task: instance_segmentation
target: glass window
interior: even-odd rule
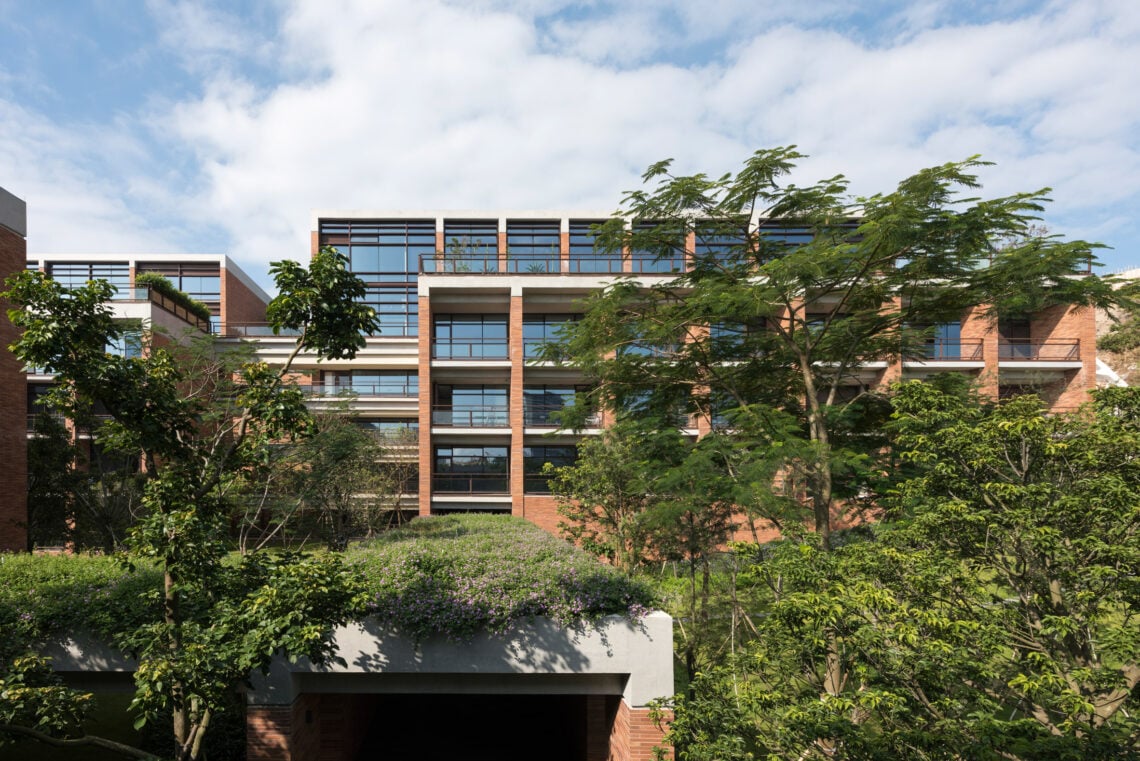
[[[385,282],[411,282],[418,271],[420,259],[433,260],[436,249],[435,220],[372,220],[356,222],[321,222],[320,245],[331,245],[348,258],[350,270],[370,284]]]
[[[744,236],[740,234],[729,233],[721,229],[698,225],[694,237],[694,258],[698,260],[710,260],[723,263],[735,255],[738,257],[745,242]]]
[[[525,314],[523,320],[523,346],[525,359],[537,359],[545,343],[559,340],[562,328],[565,324],[578,320],[580,316],[569,314]]]
[[[508,493],[509,446],[435,446],[434,451],[433,491],[444,493]]]
[[[645,248],[631,250],[632,265],[634,273],[659,274],[680,272],[683,268],[683,254],[685,243],[683,230],[671,230],[671,226],[653,222],[638,222],[633,225],[636,233],[653,232],[654,243]]]
[[[375,310],[379,327],[377,332],[372,334],[387,337],[412,337],[418,335],[418,295],[415,287],[403,284],[394,284],[390,286],[374,286],[367,288],[362,302],[371,306]]]
[[[544,446],[530,446],[524,447],[524,489],[525,493],[547,494],[551,493],[549,481],[551,476],[543,472],[548,463],[555,467],[563,467],[572,466],[577,460],[577,448],[572,445]]]
[[[576,394],[588,392],[589,387],[581,385],[554,386],[550,385],[529,385],[523,389],[524,413],[524,425],[534,427],[559,427],[558,415],[562,410],[575,404]]]
[[[569,224],[569,271],[577,273],[620,273],[622,269],[621,251],[605,252],[595,246],[595,237],[591,227],[602,222],[580,221],[571,220]]]
[[[125,263],[77,264],[49,263],[47,272],[50,277],[64,287],[70,289],[84,286],[90,280],[104,279],[120,293],[126,293],[130,285],[129,265]]]
[[[434,391],[434,400],[432,416],[433,425],[463,427],[505,427],[509,425],[508,402],[508,388],[504,386],[436,384]]]
[[[509,357],[507,314],[480,315],[476,314],[441,314],[435,316],[433,326],[433,358],[457,360],[503,360]]]
[[[556,273],[560,271],[560,226],[558,222],[521,222],[507,221],[507,229],[508,271],[531,273]]]
[[[448,272],[498,272],[498,220],[467,221],[463,220],[444,220],[444,239],[445,245],[442,269]]]
[[[352,371],[325,371],[324,376],[324,394],[334,395],[344,391],[350,391],[363,396],[405,397],[418,397],[418,372],[411,371],[350,370]]]

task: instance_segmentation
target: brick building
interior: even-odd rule
[[[23,550],[27,548],[26,519],[27,450],[25,436],[26,399],[23,367],[7,348],[17,338],[15,329],[5,316],[0,316],[0,550]],[[26,203],[0,187],[0,280],[24,268],[26,256]],[[7,311],[8,305],[0,299],[0,312]]]

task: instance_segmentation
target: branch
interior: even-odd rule
[[[149,761],[159,761],[158,757],[134,747],[94,735],[86,735],[80,738],[57,738],[47,734],[31,728],[15,725],[0,723],[0,731],[16,735],[20,735],[56,747],[71,748],[91,745],[102,748],[134,758],[143,759]]]

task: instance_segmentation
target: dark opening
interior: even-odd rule
[[[512,759],[543,759],[547,761],[584,761],[587,757],[587,699],[583,696],[517,695],[459,695],[370,695],[371,707],[369,725],[374,728],[367,736],[357,758],[362,761],[382,758],[386,761],[422,761],[462,759],[466,761],[508,761]]]

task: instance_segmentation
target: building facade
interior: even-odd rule
[[[16,330],[5,315],[0,315],[0,551],[21,551],[27,549],[26,519],[27,515],[27,450],[24,421],[26,414],[25,374],[22,366],[6,348],[16,340]],[[9,275],[24,269],[26,256],[27,215],[25,202],[0,187],[0,283]],[[8,305],[0,299],[0,312],[7,311]]]

